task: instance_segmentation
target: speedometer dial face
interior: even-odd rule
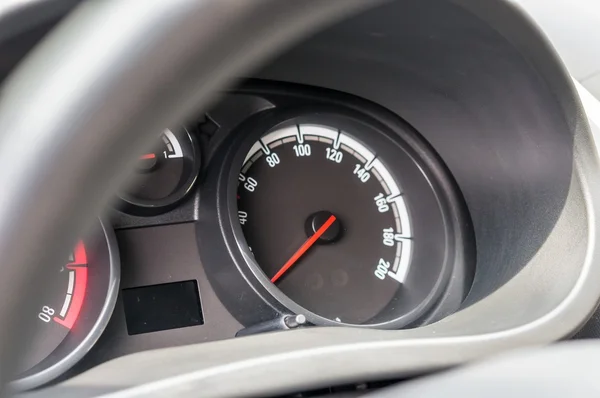
[[[305,315],[310,323],[320,325],[345,325],[390,328],[404,327],[423,320],[442,294],[448,281],[453,248],[449,238],[445,198],[438,194],[436,185],[439,177],[431,175],[437,166],[429,149],[407,129],[406,138],[384,130],[384,125],[374,125],[351,116],[322,113],[286,117],[283,113],[261,119],[273,124],[250,132],[235,183],[238,227],[233,228],[245,261],[262,287],[289,312]]]
[[[420,326],[441,319],[459,306],[466,294],[471,273],[471,236],[463,201],[449,171],[433,148],[415,129],[393,113],[356,98],[325,92],[313,94],[308,90],[292,101],[286,92],[274,91],[269,87],[264,94],[276,106],[256,113],[230,131],[221,148],[216,152],[204,182],[199,216],[204,222],[198,229],[198,244],[215,290],[228,310],[250,331],[287,326],[288,315],[303,315],[308,326],[344,326],[395,329]]]
[[[393,174],[374,151],[349,134],[327,126],[302,124],[290,126],[273,131],[260,138],[248,152],[239,177],[238,200],[239,217],[244,234],[257,262],[273,284],[292,300],[308,310],[333,321],[352,324],[366,324],[394,301],[410,273],[413,242],[410,217],[403,191]]]

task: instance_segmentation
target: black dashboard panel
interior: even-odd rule
[[[121,290],[112,318],[104,333],[86,357],[69,375],[75,374],[111,359],[134,352],[173,346],[190,344],[232,338],[242,327],[229,313],[216,296],[207,278],[199,256],[195,228],[192,222],[154,227],[138,228],[117,231],[117,240],[120,248],[122,269]],[[202,309],[204,324],[182,328],[132,335],[128,333],[122,294],[122,290],[160,284],[187,281],[193,280],[197,283]]]
[[[222,240],[230,233],[221,221],[226,211],[221,200],[229,203],[231,194],[223,195],[223,187],[229,185],[222,170],[226,167],[237,177],[237,172],[230,168],[232,156],[243,156],[232,142],[247,142],[248,148],[257,133],[265,133],[271,129],[268,115],[296,115],[303,112],[344,131],[369,131],[372,127],[356,125],[340,116],[327,116],[327,112],[361,118],[377,128],[389,131],[391,142],[406,140],[411,158],[420,159],[420,168],[426,170],[437,193],[430,205],[440,202],[441,211],[447,214],[444,223],[432,228],[426,240],[441,239],[449,244],[449,251],[438,260],[431,260],[431,266],[443,261],[446,276],[438,281],[435,290],[421,285],[426,280],[420,277],[407,284],[428,294],[430,303],[418,317],[409,322],[388,323],[385,328],[414,327],[440,319],[457,310],[467,295],[474,272],[474,239],[467,209],[451,176],[433,149],[413,130],[399,118],[374,104],[342,93],[296,85],[254,80],[227,94],[217,106],[186,124],[186,128],[199,144],[204,159],[197,182],[184,200],[172,209],[157,215],[142,216],[112,209],[110,217],[116,230],[122,265],[120,293],[113,316],[105,332],[83,362],[72,370],[67,377],[113,358],[139,351],[232,338],[236,336],[290,328],[288,317],[298,313],[308,316],[308,324],[321,322],[284,299],[278,302],[278,291],[261,285],[251,268],[241,262],[235,240]],[[160,300],[151,289],[157,286],[176,286],[186,281],[197,285],[201,307],[201,317],[188,326],[175,322],[172,328],[144,323],[140,313],[132,314],[143,300]],[[427,230],[427,223],[434,219],[431,208],[421,215],[413,212],[427,203],[423,191],[420,201],[410,204],[411,217],[416,217],[416,231]],[[413,187],[405,165],[390,162],[394,156],[391,151],[387,162],[393,166],[391,173],[401,172],[403,188],[409,192],[425,188]],[[417,234],[417,251],[425,248]],[[152,307],[143,307],[152,322]],[[449,227],[446,237],[433,238]],[[171,303],[174,313],[180,309],[178,303]],[[381,155],[392,149],[380,148]],[[368,134],[362,140],[373,141]],[[431,247],[439,247],[438,243],[430,243]]]

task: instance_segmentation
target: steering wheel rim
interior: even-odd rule
[[[157,0],[144,2],[144,10],[137,3],[114,1],[84,2],[38,46],[4,84],[0,99],[0,174],[3,192],[0,202],[0,252],[3,257],[0,273],[0,320],[11,320],[0,331],[0,390],[10,381],[22,348],[27,342],[31,308],[31,293],[44,288],[45,273],[61,260],[62,256],[94,219],[126,179],[138,153],[142,153],[165,126],[176,124],[210,101],[219,90],[239,75],[285,46],[324,25],[381,2],[356,0],[303,0],[249,0],[242,2],[235,0]]]

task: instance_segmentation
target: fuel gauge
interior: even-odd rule
[[[153,151],[141,156],[136,167],[136,176],[128,189],[119,195],[123,203],[123,210],[131,214],[145,216],[159,214],[169,210],[184,199],[192,189],[196,181],[200,167],[200,152],[193,137],[187,130],[173,131],[167,128],[162,134],[160,141]]]

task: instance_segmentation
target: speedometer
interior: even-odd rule
[[[203,184],[199,211],[198,246],[212,286],[223,304],[244,327],[239,336],[281,328],[305,327],[298,325],[343,326],[396,329],[428,324],[455,312],[467,295],[474,272],[474,243],[468,212],[457,185],[442,159],[418,131],[397,115],[366,101],[339,93],[291,86],[285,89],[250,87],[246,90],[256,90],[273,104],[272,108],[257,112],[229,131],[212,156]]]
[[[299,124],[272,131],[257,141],[248,153],[239,177],[238,201],[239,217],[245,236],[258,264],[274,284],[291,299],[309,310],[334,321],[356,324],[365,323],[389,304],[405,282],[410,271],[413,240],[410,218],[402,191],[396,179],[377,154],[349,134],[329,126],[309,124]]]
[[[457,258],[454,238],[450,230],[457,219],[451,217],[452,206],[460,200],[445,193],[454,193],[444,167],[428,145],[404,124],[396,132],[379,122],[348,113],[322,112],[308,113],[272,112],[257,117],[242,128],[246,133],[237,158],[240,166],[235,176],[235,209],[231,214],[232,230],[245,262],[260,285],[289,312],[304,315],[310,323],[318,325],[343,325],[396,328],[435,318],[436,306],[447,288]]]

